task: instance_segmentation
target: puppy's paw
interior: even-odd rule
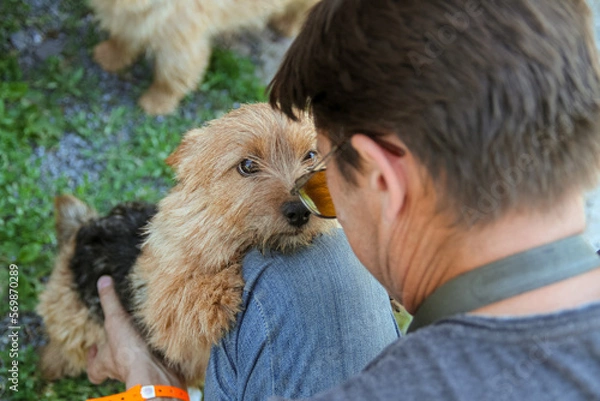
[[[204,287],[205,294],[200,305],[196,304],[199,308],[198,321],[203,329],[203,335],[210,344],[217,344],[235,322],[236,316],[240,310],[241,306],[244,283],[239,268],[235,266],[228,268],[209,278],[210,284]]]
[[[38,368],[44,380],[53,381],[59,379],[66,375],[66,362],[60,357],[62,355],[54,344],[50,343],[41,349],[41,356],[38,364]]]
[[[109,39],[95,46],[93,53],[94,60],[107,72],[116,72],[128,66],[132,62],[132,58],[115,40]]]
[[[147,297],[140,311],[144,324],[148,329],[148,339],[152,346],[160,350],[168,361],[181,367],[186,376],[203,363],[204,351],[208,351],[212,345],[218,342],[234,323],[241,304],[244,283],[238,265],[226,268],[215,274],[194,274],[180,281],[166,284],[164,278],[156,285],[149,283]],[[194,369],[185,369],[190,365],[195,365]]]
[[[85,372],[87,350],[82,349],[80,354],[72,350],[68,350],[60,344],[51,340],[50,342],[41,349],[40,359],[38,363],[38,368],[42,376],[45,380],[52,381],[57,380],[63,377],[68,376],[73,377]]]
[[[177,107],[181,98],[181,96],[174,95],[173,91],[166,89],[157,85],[152,85],[140,98],[138,102],[139,106],[149,115],[164,115],[173,113]]]

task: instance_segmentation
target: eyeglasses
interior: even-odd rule
[[[327,185],[326,176],[326,164],[347,142],[352,136],[348,136],[340,144],[336,145],[308,172],[297,179],[291,193],[294,196],[299,196],[300,199],[310,212],[319,217],[332,219],[336,217],[336,211]],[[381,147],[396,156],[401,157],[405,155],[405,150],[399,147],[381,139],[377,136],[372,134],[368,136]]]

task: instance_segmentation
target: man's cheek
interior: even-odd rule
[[[330,193],[336,213],[337,218],[339,222],[343,225],[347,221],[346,216],[347,215],[346,210],[348,208],[349,198],[349,194],[344,192],[337,186],[335,181],[328,179]]]

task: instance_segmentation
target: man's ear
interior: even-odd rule
[[[382,203],[382,214],[386,220],[391,221],[398,215],[404,204],[408,185],[406,178],[403,158],[393,154],[387,151],[366,135],[358,134],[352,137],[351,141],[354,148],[369,166],[365,166],[366,183],[371,191],[376,192]]]

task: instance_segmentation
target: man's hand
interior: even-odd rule
[[[89,380],[94,384],[98,384],[109,378],[125,382],[128,389],[138,384],[145,385],[156,384],[169,385],[185,389],[185,384],[183,380],[161,363],[150,351],[148,347],[131,322],[131,318],[123,308],[115,292],[112,279],[106,275],[99,279],[97,284],[101,303],[104,312],[105,320],[104,326],[107,334],[107,343],[93,346],[88,353],[87,370]]]

